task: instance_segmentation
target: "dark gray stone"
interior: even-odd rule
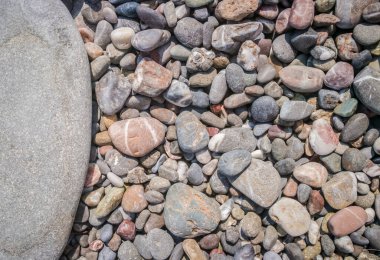
[[[354,115],[347,121],[347,122],[341,133],[340,137],[343,142],[349,142],[354,140],[364,134],[367,129],[369,125],[369,121],[368,117],[364,114],[363,113],[359,113]]]
[[[274,120],[277,116],[279,112],[279,108],[276,102],[272,97],[268,96],[264,96],[257,99],[252,103],[251,110],[251,115],[254,120],[258,122],[268,122]]]
[[[66,7],[61,1],[45,0],[37,0],[32,2],[4,0],[1,5],[0,15],[2,21],[0,25],[0,67],[3,77],[0,85],[1,93],[0,112],[2,123],[0,134],[3,150],[0,156],[1,174],[0,208],[1,216],[0,226],[2,233],[0,240],[0,259],[58,259],[64,248],[71,229],[86,173],[90,153],[91,125],[91,94],[90,73],[87,56],[82,40]]]
[[[164,29],[166,25],[166,20],[164,16],[155,10],[143,5],[139,5],[136,9],[136,12],[138,17],[143,23],[151,28]]]
[[[234,150],[223,154],[220,158],[218,162],[218,171],[223,174],[229,176],[233,176],[237,175],[247,168],[249,165],[251,161],[251,154],[247,150],[243,150],[239,149],[241,150]]]
[[[232,63],[227,66],[225,75],[228,87],[235,93],[241,93],[243,92],[246,85],[244,79],[244,72],[242,68],[238,65],[234,63]]]
[[[342,168],[348,171],[357,172],[362,171],[365,165],[366,161],[366,157],[362,152],[357,149],[353,148],[349,148],[343,153],[342,158]]]
[[[184,45],[190,48],[198,47],[198,46],[202,45],[203,39],[203,26],[200,22],[193,18],[189,17],[186,17],[178,21],[176,26],[174,29],[174,33],[177,39]]]
[[[338,92],[333,90],[321,89],[318,93],[318,103],[321,108],[326,109],[333,109],[337,106],[339,102],[340,96]]]
[[[365,106],[377,114],[380,114],[380,87],[379,83],[380,79],[380,72],[376,70],[371,67],[367,66],[361,71],[357,74],[354,80],[353,84],[353,88],[357,97],[362,103]]]

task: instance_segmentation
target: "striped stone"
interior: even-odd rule
[[[360,207],[356,206],[350,206],[339,211],[330,218],[328,222],[328,227],[330,232],[335,236],[341,237],[349,234],[357,230],[364,225],[367,219],[367,215],[364,209]]]
[[[141,157],[152,151],[155,148],[163,142],[165,135],[165,126],[160,122],[156,119],[152,118],[147,118],[139,117],[141,118],[136,118],[119,121],[111,125],[108,131],[112,141],[113,145],[120,151],[127,155],[135,157]]]

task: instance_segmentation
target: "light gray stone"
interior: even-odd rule
[[[0,240],[0,259],[58,259],[67,241],[84,182],[90,151],[91,117],[91,95],[90,72],[86,52],[81,38],[67,9],[61,1],[50,0],[22,1],[4,0],[0,12],[1,21],[0,28],[0,69],[3,76],[0,85],[1,92],[0,105],[0,112],[2,124],[0,135],[2,150],[0,156],[1,180],[0,202],[1,214],[0,226],[2,233]]]

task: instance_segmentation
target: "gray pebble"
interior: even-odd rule
[[[124,241],[120,246],[117,253],[117,257],[121,260],[141,260],[143,259],[140,255],[133,243],[130,241]]]
[[[277,104],[273,98],[268,96],[264,96],[257,99],[252,103],[251,110],[251,115],[254,120],[258,122],[267,122],[271,121],[276,118],[279,112],[279,108]]]
[[[225,75],[227,84],[230,89],[235,93],[241,93],[243,92],[246,85],[244,79],[244,72],[242,68],[238,65],[234,63],[232,63],[227,66]]]
[[[246,150],[234,150],[223,154],[220,158],[218,164],[218,171],[222,174],[229,176],[233,176],[237,175],[246,169],[249,165],[251,161],[251,153]]]

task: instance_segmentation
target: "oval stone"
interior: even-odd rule
[[[325,167],[322,165],[318,163],[314,162],[310,162],[305,164],[304,164],[295,168],[293,172],[293,176],[299,181],[312,187],[316,188],[320,188],[327,181],[328,173]]]
[[[353,84],[353,88],[357,98],[361,101],[363,105],[377,114],[380,114],[380,72],[369,66],[367,66],[357,74],[354,80]]]
[[[112,141],[116,148],[125,154],[134,157],[141,157],[152,151],[155,148],[163,142],[165,135],[166,130],[164,125],[156,119],[147,117],[140,117],[120,121],[113,123],[108,130],[109,135]]]
[[[310,67],[294,65],[291,65],[284,68],[279,71],[279,75],[282,82],[289,88],[294,91],[302,93],[310,93],[315,92],[323,87],[323,82],[325,75],[322,70]]]
[[[32,3],[25,1],[2,1],[0,11],[1,22],[0,27],[0,68],[3,76],[0,85],[1,92],[0,115],[2,122],[0,136],[2,151],[0,157],[1,173],[1,184],[0,198],[1,218],[0,259],[58,259],[66,244],[72,225],[86,175],[90,151],[91,135],[91,91],[90,72],[86,53],[83,42],[71,16],[61,1],[36,0]]]
[[[140,212],[146,207],[147,207],[148,203],[144,196],[144,187],[141,185],[133,185],[129,187],[128,187],[124,193],[121,204],[122,207],[125,212],[135,213],[139,213]]]
[[[175,123],[177,132],[178,143],[182,151],[189,153],[194,153],[199,151],[206,147],[207,147],[209,140],[209,136],[205,125],[202,124],[199,120],[193,113],[187,111],[183,111],[177,118]]]
[[[308,28],[312,23],[313,22],[314,14],[314,4],[313,0],[294,0],[292,5],[290,14],[289,19],[289,25],[294,28],[300,30]]]
[[[352,65],[346,62],[339,61],[326,73],[326,75],[324,79],[324,84],[328,87],[333,89],[338,90],[349,87],[350,86],[354,79],[354,70]]]
[[[314,109],[314,106],[304,101],[285,101],[281,107],[280,116],[281,119],[287,121],[296,121],[304,119],[310,116]]]
[[[262,207],[267,208],[271,206],[277,199],[281,192],[281,179],[279,174],[275,168],[268,163],[261,160],[256,159],[252,159],[250,165],[244,172],[237,176],[232,177],[228,177],[229,180],[233,187],[234,187],[246,196],[251,200]]]
[[[176,236],[183,238],[191,238],[210,233],[215,230],[219,223],[221,218],[219,207],[219,204],[213,199],[183,183],[176,183],[170,187],[167,193],[165,203],[164,214],[165,225],[170,232]]]
[[[335,236],[339,237],[348,235],[353,232],[357,230],[365,224],[367,219],[367,214],[363,208],[356,206],[351,206],[340,210],[331,217],[328,222],[328,227],[330,232]]]
[[[215,15],[222,18],[226,20],[236,21],[240,21],[241,20],[247,16],[255,12],[258,8],[261,1],[255,0],[224,0],[219,2],[215,10]]]
[[[340,138],[343,142],[349,142],[354,140],[358,138],[363,135],[368,128],[369,124],[369,120],[367,116],[363,113],[357,113],[359,114],[354,114],[346,123],[341,133]]]
[[[296,200],[288,198],[282,198],[274,204],[269,211],[269,215],[276,223],[280,225],[283,230],[292,237],[296,237],[304,234],[308,232],[311,221],[310,215],[304,206]]]
[[[256,149],[257,141],[254,135],[252,130],[248,128],[243,128],[227,128],[223,130],[217,134],[212,137],[208,145],[209,150],[215,152],[221,153],[225,153],[233,150],[242,149],[252,152]]]
[[[251,161],[251,153],[246,150],[239,149],[241,150],[234,150],[223,154],[220,158],[218,162],[218,171],[223,174],[229,176],[233,176],[237,175],[247,168]]]
[[[346,207],[356,201],[357,197],[357,180],[355,175],[351,172],[341,172],[337,174],[322,186],[323,195],[328,204],[335,209],[341,209]]]
[[[339,143],[339,140],[332,127],[325,119],[321,118],[314,121],[309,135],[309,143],[312,148],[316,154],[321,155],[326,155],[331,153],[335,150]]]

